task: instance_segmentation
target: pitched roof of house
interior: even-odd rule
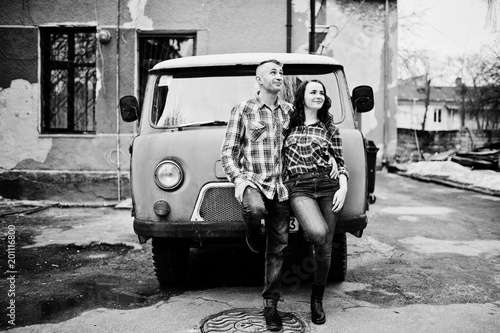
[[[398,85],[398,100],[403,101],[425,101],[426,97],[426,90],[425,86],[418,86],[410,84],[406,85]],[[453,104],[457,98],[456,87],[438,87],[430,86],[430,102],[447,102],[447,104]]]

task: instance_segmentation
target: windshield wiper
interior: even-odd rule
[[[177,126],[176,126],[178,130],[182,130],[184,128],[188,127],[207,126],[213,125],[218,126],[226,126],[227,124],[227,122],[226,121],[214,120],[213,121],[209,121],[190,123]]]

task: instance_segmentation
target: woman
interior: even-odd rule
[[[295,111],[291,114],[290,129],[284,147],[288,177],[286,184],[289,191],[290,204],[297,219],[304,233],[306,240],[314,245],[315,273],[311,296],[311,313],[312,323],[321,324],[325,323],[326,319],[322,304],[324,291],[330,267],[332,248],[332,241],[339,212],[343,207],[347,191],[348,172],[342,154],[342,142],[338,127],[333,124],[333,118],[328,111],[332,103],[326,93],[325,87],[319,80],[310,80],[301,83],[296,93],[294,103]]]

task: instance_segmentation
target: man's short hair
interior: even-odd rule
[[[269,60],[265,60],[260,63],[258,67],[259,67],[264,64],[267,63],[273,63],[281,67],[283,67],[282,63],[279,61],[275,59],[267,59]]]
[[[256,71],[257,76],[258,74],[259,68],[263,65],[267,63],[273,63],[281,67],[283,67],[283,64],[279,61],[275,59],[268,59],[263,61],[257,66]]]

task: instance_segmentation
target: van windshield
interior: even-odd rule
[[[178,77],[171,75],[160,75],[156,78],[151,117],[151,121],[154,127],[175,127],[193,123],[217,121],[219,123],[227,122],[232,108],[243,101],[255,96],[259,88],[254,75],[249,76]],[[330,111],[336,124],[342,122],[345,117],[345,112],[342,108],[338,78],[334,71],[326,74],[302,75],[284,75],[284,87],[280,93],[280,97],[291,104],[295,92],[300,82],[310,79],[317,79],[324,83],[327,90],[327,95],[332,99],[332,106]]]

